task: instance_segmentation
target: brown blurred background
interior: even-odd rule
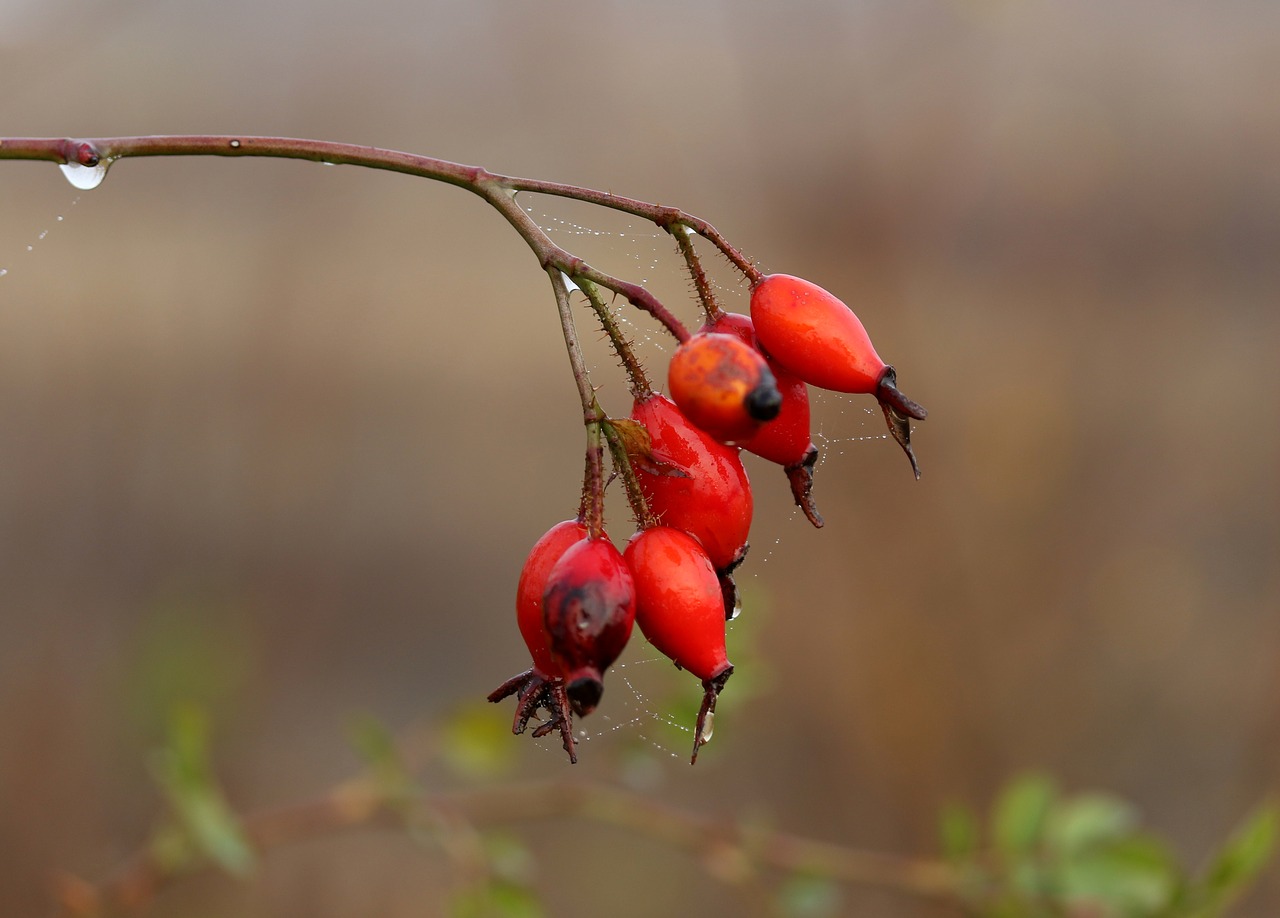
[[[435,2],[179,4],[0,0],[0,136],[232,132],[305,136],[398,148],[679,205],[710,220],[768,269],[809,276],[852,303],[929,417],[916,433],[923,479],[882,439],[844,444],[819,470],[820,533],[795,516],[778,471],[751,464],[759,502],[749,574],[768,674],[692,769],[655,751],[647,785],[665,802],[843,843],[908,854],[931,854],[935,811],[950,797],[982,805],[1012,773],[1042,767],[1071,789],[1099,787],[1126,796],[1194,864],[1275,784],[1280,757],[1280,373],[1280,54],[1280,6],[1266,2],[582,3]],[[344,735],[353,712],[367,711],[391,725],[443,722],[525,662],[509,610],[521,557],[535,537],[572,510],[581,473],[578,413],[548,286],[520,239],[476,198],[444,186],[383,173],[292,162],[171,159],[120,162],[99,190],[76,193],[49,164],[0,162],[0,746],[0,913],[41,914],[54,867],[100,879],[144,839],[162,809],[146,765],[172,702],[192,696],[213,712],[218,773],[237,807],[254,808],[315,794],[358,768]],[[439,915],[448,869],[437,848],[374,832],[273,853],[249,885],[206,875],[163,896],[155,915]],[[741,912],[740,897],[682,854],[614,831],[558,822],[521,831],[540,847],[541,891],[552,915]],[[573,779],[617,780],[622,737],[590,745]],[[880,433],[840,399],[825,399],[820,424],[832,439]],[[948,914],[855,889],[844,906],[858,915]],[[566,777],[567,764],[514,738],[525,776]],[[621,379],[605,361],[596,373],[614,407],[625,404]],[[1250,900],[1258,915],[1280,911],[1275,877]],[[434,766],[433,790],[475,780]]]

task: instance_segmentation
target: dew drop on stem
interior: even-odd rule
[[[103,159],[93,166],[86,166],[72,162],[58,165],[64,175],[73,187],[83,190],[92,190],[101,184],[107,173],[110,161]]]
[[[708,711],[700,734],[698,738],[698,742],[699,746],[707,744],[712,738],[714,731],[714,721],[715,715],[713,711]]]

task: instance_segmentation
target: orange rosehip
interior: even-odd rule
[[[782,405],[782,398],[773,375],[760,352],[731,335],[700,331],[681,344],[671,358],[668,375],[669,390],[672,398],[692,423],[721,442],[732,444],[750,438],[760,430],[763,423],[777,417]]]

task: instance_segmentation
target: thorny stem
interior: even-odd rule
[[[742,860],[749,873],[761,869],[823,877],[850,884],[883,889],[936,900],[954,901],[961,893],[961,877],[944,863],[853,849],[782,832],[749,830],[730,821],[678,809],[627,790],[604,784],[561,781],[530,782],[422,796],[405,803],[401,797],[391,801],[373,780],[354,780],[340,784],[319,798],[242,816],[241,825],[247,838],[258,852],[356,829],[426,825],[452,834],[460,849],[446,852],[474,875],[486,869],[474,861],[485,856],[472,848],[477,830],[545,819],[577,819],[626,830],[700,857],[710,867],[727,854]],[[193,869],[164,864],[153,847],[144,846],[126,861],[114,877],[97,886],[67,875],[58,882],[55,918],[102,918],[140,912],[162,891]]]
[[[670,229],[685,260],[703,308],[708,323],[714,322],[722,313],[692,241],[690,234],[682,224]]]
[[[42,160],[93,166],[129,157],[172,156],[272,157],[351,165],[397,172],[449,183],[475,193],[500,212],[528,244],[544,268],[562,271],[577,283],[584,278],[622,295],[638,308],[651,313],[679,342],[688,338],[688,330],[645,288],[600,271],[554,243],[514,199],[518,191],[537,192],[570,198],[636,215],[666,228],[678,222],[689,226],[717,246],[755,285],[761,275],[737,249],[727,243],[709,223],[679,210],[571,185],[520,178],[489,172],[485,169],[424,156],[373,147],[296,138],[225,135],[167,135],[85,139],[53,138],[0,138],[0,159]]]
[[[583,505],[586,509],[585,524],[590,538],[595,539],[603,537],[604,531],[604,498],[603,447],[601,418],[597,418],[587,424],[587,444],[583,494]]]
[[[609,337],[611,345],[629,377],[631,395],[639,401],[653,395],[653,390],[641,363],[635,355],[632,345],[620,328],[609,306],[604,302],[594,284],[585,280],[580,286],[597,316],[603,329]]]

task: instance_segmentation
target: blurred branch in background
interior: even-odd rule
[[[840,903],[839,885],[881,889],[959,905],[973,914],[995,916],[1210,916],[1222,914],[1250,884],[1270,857],[1277,831],[1278,807],[1266,803],[1227,841],[1206,869],[1194,875],[1181,868],[1160,839],[1139,830],[1135,810],[1119,799],[1094,792],[1064,797],[1049,779],[1033,774],[1014,780],[994,802],[986,827],[972,810],[953,803],[941,817],[942,857],[918,858],[861,850],[680,809],[634,791],[603,783],[566,780],[500,783],[436,795],[422,790],[412,776],[425,762],[410,762],[440,745],[410,731],[400,742],[373,721],[362,721],[353,740],[368,764],[366,772],[310,800],[242,815],[230,811],[209,767],[208,722],[196,708],[183,707],[173,716],[169,745],[155,756],[155,775],[169,803],[168,817],[111,879],[96,885],[64,873],[57,882],[57,917],[104,918],[141,913],[163,889],[195,872],[215,867],[241,879],[249,877],[260,854],[307,840],[357,829],[402,830],[435,843],[453,865],[459,880],[451,894],[451,915],[525,916],[543,914],[528,865],[537,859],[517,841],[489,833],[535,820],[580,820],[618,828],[694,855],[709,875],[726,884],[755,888],[770,874],[774,915],[827,915]],[[483,757],[501,756],[509,744],[471,751]],[[489,743],[473,733],[470,742]]]

